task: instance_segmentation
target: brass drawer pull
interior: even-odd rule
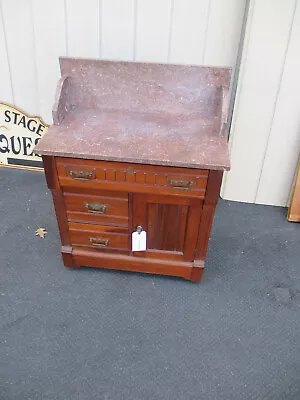
[[[98,214],[104,214],[108,208],[108,206],[104,204],[96,203],[85,203],[85,207],[86,207],[88,212]]]
[[[89,180],[94,179],[94,172],[92,171],[90,172],[82,170],[69,170],[69,177],[70,175],[72,179],[81,180]]]
[[[109,243],[109,239],[107,239],[96,237],[90,237],[89,239],[91,244],[94,246],[99,247],[107,247]]]
[[[189,190],[194,183],[194,181],[189,181],[180,179],[178,180],[169,179],[169,184],[175,189],[185,190]]]

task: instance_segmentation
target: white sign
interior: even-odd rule
[[[42,168],[42,161],[40,156],[34,154],[33,151],[35,146],[48,129],[48,125],[43,122],[39,117],[31,117],[14,107],[0,102],[0,165],[26,167],[37,167]]]
[[[132,235],[132,251],[145,251],[146,249],[146,235],[147,237],[146,231],[142,231],[140,232],[133,232]]]

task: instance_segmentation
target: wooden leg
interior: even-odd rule
[[[73,259],[72,251],[72,247],[70,246],[62,246],[61,252],[63,261],[65,267],[76,267],[75,263]]]
[[[203,272],[204,272],[204,264],[202,265],[193,266],[191,271],[190,280],[193,282],[199,282],[201,280]]]

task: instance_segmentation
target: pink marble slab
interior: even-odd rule
[[[222,136],[224,117],[224,88],[228,90],[230,79],[230,70],[225,68],[120,62],[63,58],[60,63],[63,79],[58,86],[57,103],[54,108],[54,124],[40,141],[35,150],[39,154],[90,159],[187,167],[192,168],[229,169],[229,160],[227,138]]]

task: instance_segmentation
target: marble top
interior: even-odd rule
[[[60,87],[61,92],[57,93],[58,103],[65,102],[62,106],[63,114],[48,130],[34,150],[39,154],[65,157],[185,167],[194,168],[229,169],[230,165],[228,152],[227,137],[223,135],[224,111],[224,100],[222,86],[228,89],[230,78],[230,70],[222,68],[171,65],[72,59],[65,58],[60,61],[63,78],[68,77],[68,85]]]

